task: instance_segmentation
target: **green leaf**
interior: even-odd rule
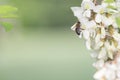
[[[1,22],[0,24],[5,28],[6,32],[10,31],[13,27],[14,26],[10,23],[6,22]]]
[[[116,22],[119,28],[120,28],[120,18],[116,18]]]
[[[6,5],[1,5],[0,8],[0,15],[12,13],[15,13],[17,10],[17,8],[12,6]]]
[[[104,0],[104,2],[109,3],[113,3],[115,1],[113,0]]]
[[[17,18],[18,16],[17,17],[16,13],[18,9],[15,7],[7,5],[0,5],[0,18]],[[11,30],[13,27],[13,25],[11,23],[7,22],[0,22],[0,24],[4,27],[7,32]]]
[[[17,12],[17,8],[12,6],[6,5],[1,5],[0,8],[0,18],[17,18],[17,15],[15,13]]]

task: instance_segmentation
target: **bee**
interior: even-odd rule
[[[74,24],[71,28],[71,29],[75,31],[77,35],[80,35],[81,34],[81,30],[82,30],[80,22],[78,22]]]
[[[80,35],[81,31],[80,24],[80,22],[78,22],[76,23],[76,27],[75,31],[77,35]]]

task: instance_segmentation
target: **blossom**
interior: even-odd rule
[[[71,27],[72,30],[75,31],[76,31],[76,28],[79,32],[80,30],[79,38],[84,38],[87,49],[92,51],[91,56],[91,57],[96,59],[97,60],[93,65],[98,71],[95,73],[94,78],[97,80],[120,80],[120,56],[116,57],[118,51],[120,54],[119,49],[120,51],[120,33],[118,32],[118,28],[119,28],[116,21],[116,17],[120,16],[119,14],[120,12],[120,0],[116,0],[112,2],[108,3],[104,1],[103,0],[101,4],[97,4],[96,6],[95,2],[92,1],[94,0],[83,0],[80,7],[73,7],[71,8],[75,17],[77,17],[77,18],[80,23],[79,30],[78,30],[78,26],[77,28],[76,24]]]
[[[98,59],[102,59],[105,60],[107,53],[107,51],[105,47],[102,47],[99,53],[98,58]]]
[[[109,27],[108,26],[113,24],[115,19],[111,16],[107,17],[106,16],[102,16],[102,23],[103,23],[105,27]]]
[[[75,17],[80,18],[82,18],[83,8],[79,7],[71,7],[71,9],[73,12]]]
[[[94,7],[93,11],[96,13],[97,13],[95,19],[96,22],[99,23],[103,20],[102,19],[103,15],[102,15],[105,11],[106,8],[102,5],[98,5]]]
[[[89,9],[87,10],[93,9],[95,5],[92,0],[83,0],[81,4],[81,8],[82,7],[85,9]]]
[[[93,66],[97,69],[102,69],[104,65],[104,60],[100,59],[102,60],[98,60],[97,62],[93,63]]]
[[[86,40],[86,46],[88,50],[91,50],[91,43],[90,39],[88,40]]]
[[[120,65],[119,61],[120,59],[120,55],[116,57],[117,59],[113,61],[104,63],[104,66],[97,71],[94,76],[94,77],[96,80],[100,80],[104,78],[107,80],[120,80]],[[102,63],[102,62],[101,61],[101,63]]]
[[[83,14],[84,17],[86,17],[90,18],[91,16],[91,11],[90,10],[86,10]]]
[[[82,23],[81,24],[81,28],[88,30],[93,29],[97,26],[96,25],[95,21],[91,20],[92,21],[83,21],[85,20],[81,21]]]

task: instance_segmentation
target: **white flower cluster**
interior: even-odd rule
[[[103,65],[102,66],[104,67],[102,68],[97,72],[96,73],[94,76],[95,79],[98,80],[120,80],[120,56],[120,52],[118,53],[119,55],[118,55],[115,57],[117,58],[112,61],[108,61]]]
[[[109,64],[109,60],[110,61],[114,60],[114,58],[116,54],[120,49],[120,35],[119,31],[120,31],[116,21],[116,19],[119,15],[120,11],[120,0],[117,0],[110,3],[107,3],[107,2],[103,0],[101,3],[102,4],[96,4],[95,0],[83,0],[81,4],[81,7],[71,7],[72,10],[74,14],[74,16],[78,18],[78,22],[70,28],[73,30],[78,34],[80,38],[82,37],[84,38],[86,42],[86,46],[88,49],[93,51],[93,53],[91,53],[91,56],[96,59],[97,59],[97,63],[96,61],[93,65],[98,71],[95,75],[95,79],[97,80],[120,80],[120,61],[118,61],[119,66],[119,70],[118,73],[119,74],[115,74],[114,79],[112,75],[117,72],[114,69],[114,64]],[[119,79],[117,79],[118,77],[119,76]],[[111,71],[112,73],[109,72]],[[116,69],[118,69],[117,67]],[[115,75],[119,75],[117,76]],[[103,78],[104,76],[104,79]],[[110,78],[112,79],[109,79]]]

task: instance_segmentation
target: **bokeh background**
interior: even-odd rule
[[[93,75],[95,71],[96,70],[92,67],[92,63],[95,61],[90,57],[90,51],[87,50],[83,39],[79,39],[76,35],[70,28],[77,20],[73,15],[72,10],[71,12],[70,7],[75,6],[80,6],[81,0],[0,0],[0,4],[8,4],[14,6],[18,8],[18,12],[19,18],[17,19],[9,19],[14,23],[14,27],[11,32],[6,32],[2,29],[1,28],[0,35],[0,80],[93,80]]]

